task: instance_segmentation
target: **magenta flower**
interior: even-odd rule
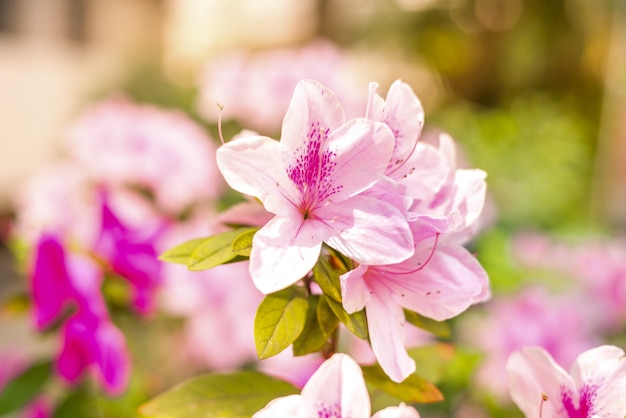
[[[527,417],[562,418],[623,418],[626,414],[626,360],[623,350],[617,347],[605,345],[583,352],[574,363],[570,375],[559,366],[547,352],[540,347],[526,347],[512,354],[506,366],[509,377],[511,397]]]
[[[229,185],[234,189],[259,199],[268,211],[277,215],[255,234],[250,260],[250,272],[256,286],[264,293],[271,293],[293,284],[309,272],[319,258],[322,241],[360,263],[385,264],[399,262],[413,255],[413,240],[406,219],[397,208],[381,200],[357,195],[378,182],[385,170],[394,147],[393,133],[384,124],[364,119],[355,119],[345,123],[343,110],[332,92],[315,81],[306,80],[298,83],[283,123],[281,143],[262,136],[244,137],[223,145],[217,152],[218,166]]]
[[[86,370],[91,370],[107,392],[113,395],[120,394],[128,384],[130,365],[129,359],[126,349],[124,335],[105,317],[98,317],[86,311],[82,310],[70,318],[63,326],[63,332],[64,344],[61,352],[57,360],[57,369],[59,374],[70,383],[74,383],[78,381]]]
[[[162,228],[148,229],[132,229],[121,222],[119,218],[115,215],[106,201],[106,197],[103,197],[101,222],[102,224],[101,233],[95,248],[96,254],[110,264],[110,268],[117,274],[129,281],[133,287],[134,295],[134,306],[139,313],[149,313],[153,308],[153,302],[155,291],[162,281],[162,264],[158,259],[158,253],[155,247],[156,238],[162,233]]]
[[[322,364],[305,385],[300,395],[292,395],[276,399],[267,404],[266,407],[254,414],[252,418],[320,418],[339,418],[343,417],[358,418],[370,418],[371,410],[369,395],[360,367],[352,358],[345,354],[337,353]],[[390,407],[376,413],[372,418],[419,418],[419,413],[413,408],[402,405],[398,407]]]

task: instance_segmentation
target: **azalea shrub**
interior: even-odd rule
[[[0,415],[12,413],[24,417],[352,417],[403,418],[454,416],[625,417],[626,361],[621,347],[626,319],[626,271],[621,240],[598,239],[571,243],[542,233],[511,231],[497,223],[499,215],[508,223],[532,209],[498,205],[509,182],[494,160],[486,160],[496,184],[495,199],[487,187],[487,174],[441,126],[479,130],[453,112],[438,114],[440,126],[429,126],[422,103],[408,83],[396,79],[383,94],[375,81],[359,91],[342,54],[329,43],[318,41],[301,49],[282,49],[263,55],[231,54],[217,59],[205,69],[199,90],[198,115],[141,102],[126,96],[109,97],[80,112],[64,134],[64,158],[29,179],[16,196],[12,246],[26,279],[26,293],[7,305],[30,316],[31,326],[50,344],[44,355],[0,352],[0,382]],[[269,75],[283,71],[279,81]]]

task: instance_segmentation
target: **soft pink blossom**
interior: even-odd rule
[[[574,363],[569,374],[541,347],[526,347],[513,353],[507,362],[506,369],[509,376],[511,397],[527,417],[582,418],[623,418],[626,414],[626,359],[623,350],[617,347],[605,345],[588,350],[579,355]]]
[[[299,418],[339,418],[343,417],[358,418],[371,418],[371,409],[369,395],[360,367],[352,358],[345,354],[337,353],[322,364],[305,385],[300,395],[292,395],[276,399],[267,404],[266,407],[254,414],[252,418],[276,418],[280,417]],[[374,418],[419,418],[419,414],[413,408],[402,405],[398,407],[390,407],[376,413]]]
[[[162,109],[149,105],[139,105],[125,99],[115,98],[95,104],[84,112],[69,129],[67,135],[67,149],[73,159],[79,163],[91,178],[108,186],[128,186],[141,188],[153,195],[159,207],[169,212],[179,213],[195,202],[216,198],[224,187],[215,164],[215,146],[209,136],[202,128],[181,112]]]
[[[360,93],[361,89],[349,60],[345,53],[328,41],[319,39],[300,47],[278,48],[253,52],[235,51],[216,57],[210,61],[201,76],[200,89],[199,110],[209,120],[216,122],[221,111],[224,120],[234,119],[247,128],[257,130],[266,134],[274,134],[279,130],[282,119],[288,107],[293,90],[299,81],[305,79],[316,79],[334,91],[350,117],[359,115],[365,107],[366,95]],[[221,105],[222,109],[218,108],[217,103]]]
[[[256,286],[264,293],[271,293],[293,284],[309,272],[318,259],[323,241],[356,261],[372,264],[385,264],[402,261],[413,254],[412,237],[405,218],[397,208],[383,201],[358,194],[375,184],[382,175],[393,151],[393,135],[384,124],[363,119],[355,119],[345,123],[342,109],[332,92],[317,82],[307,80],[298,84],[283,123],[282,138],[280,143],[266,137],[244,137],[223,145],[218,151],[218,166],[231,187],[245,194],[258,198],[275,217],[256,233],[250,258],[250,272]]]
[[[106,317],[98,317],[84,310],[80,310],[67,320],[62,328],[63,346],[56,363],[58,373],[66,380],[71,383],[76,383],[87,370],[91,371],[109,394],[118,395],[128,386],[130,363],[126,348],[124,336]]]
[[[575,293],[562,293],[554,296],[541,287],[529,287],[511,295],[498,297],[485,306],[485,317],[477,323],[467,321],[462,329],[471,330],[471,334],[467,336],[470,342],[485,352],[485,358],[476,372],[476,378],[479,385],[499,397],[506,398],[507,382],[502,373],[505,364],[511,353],[526,346],[541,346],[561,364],[570,364],[579,353],[596,345],[600,341],[593,331],[593,324],[586,308],[586,299]]]

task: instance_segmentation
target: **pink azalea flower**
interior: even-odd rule
[[[293,90],[299,81],[305,79],[315,79],[332,89],[351,117],[361,113],[366,103],[366,96],[360,93],[361,87],[347,55],[329,41],[319,39],[303,46],[288,48],[277,48],[254,52],[237,51],[213,58],[201,75],[200,88],[199,110],[208,120],[217,121],[220,111],[224,119],[235,119],[248,128],[271,134],[277,132],[289,104]],[[217,107],[216,102],[223,106],[222,111]]]
[[[527,347],[513,353],[509,359],[506,368],[509,376],[511,397],[527,417],[582,418],[600,417],[605,418],[623,418],[626,414],[626,360],[623,350],[617,347],[605,345],[591,349],[579,355],[573,365],[569,375],[542,347]]]
[[[485,352],[485,358],[475,374],[477,384],[504,401],[507,400],[508,388],[506,379],[502,372],[508,359],[513,352],[525,346],[542,346],[559,364],[570,364],[579,353],[598,344],[600,340],[595,334],[592,321],[588,311],[588,297],[574,293],[562,293],[558,295],[551,295],[542,287],[531,287],[522,290],[511,296],[497,298],[485,306],[486,313],[485,318],[475,318],[481,322],[464,323],[463,329],[470,330],[467,340]]]
[[[91,178],[110,187],[128,186],[137,187],[152,194],[158,207],[172,213],[180,213],[193,203],[203,200],[216,198],[221,193],[223,185],[215,164],[215,154],[216,148],[211,139],[202,128],[182,113],[158,108],[154,106],[136,104],[126,99],[114,98],[99,103],[86,110],[67,132],[67,149],[72,158],[79,163]]]
[[[218,165],[228,184],[235,190],[259,198],[267,210],[277,215],[255,234],[250,260],[250,272],[256,286],[264,293],[271,293],[293,284],[309,272],[318,259],[323,241],[358,262],[373,264],[387,264],[401,261],[413,255],[413,239],[403,214],[391,204],[358,194],[375,184],[383,174],[393,150],[393,135],[385,125],[364,119],[357,119],[344,123],[343,110],[332,92],[317,82],[308,80],[299,83],[295,90],[291,104],[284,118],[281,143],[262,136],[244,137],[223,145],[217,152]]]
[[[340,277],[344,307],[349,314],[365,308],[367,318],[371,345],[378,362],[391,379],[399,382],[415,371],[415,362],[408,355],[405,348],[406,331],[403,307],[437,320],[444,320],[456,316],[473,304],[483,301],[489,297],[489,286],[486,274],[476,259],[463,247],[454,243],[438,242],[437,236],[433,239],[419,241],[414,256],[403,262],[394,265],[376,266],[361,265]]]
[[[98,317],[84,310],[80,310],[63,325],[63,347],[57,359],[57,369],[59,374],[70,383],[74,383],[78,381],[86,370],[91,370],[109,394],[118,395],[126,388],[129,378],[130,363],[126,349],[124,335],[105,317]]]
[[[305,385],[300,395],[292,395],[276,399],[268,403],[266,407],[254,414],[252,418],[317,418],[321,417],[330,418],[348,417],[353,418],[370,418],[371,410],[369,395],[359,365],[348,355],[337,353],[322,364]],[[372,417],[377,418],[419,418],[419,414],[413,408],[402,405],[398,407],[389,407],[378,412]]]
[[[113,272],[128,280],[133,287],[134,295],[134,306],[139,313],[149,313],[153,308],[154,293],[162,281],[162,264],[158,259],[158,253],[156,249],[156,240],[163,231],[165,224],[157,228],[151,228],[131,229],[120,221],[107,202],[106,195],[102,199],[101,233],[95,248],[96,253],[109,264]]]

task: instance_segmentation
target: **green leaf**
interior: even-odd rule
[[[317,306],[317,317],[318,323],[327,338],[333,334],[337,328],[340,322],[339,318],[334,313],[328,304],[327,297],[322,295],[319,299]]]
[[[278,354],[295,341],[304,329],[308,308],[308,303],[303,290],[295,285],[281,291],[266,296],[257,309],[254,325],[255,342],[259,358],[264,359]]]
[[[385,373],[379,365],[363,366],[362,369],[366,382],[379,389],[407,403],[430,403],[440,401],[444,399],[442,394],[432,383],[416,374],[409,375],[403,382],[399,383],[392,381]]]
[[[95,397],[91,395],[85,390],[81,389],[71,393],[58,404],[53,414],[53,418],[65,418],[88,417],[95,417],[102,416],[97,406]]]
[[[228,262],[234,259],[238,254],[233,251],[232,246],[234,241],[241,235],[252,228],[240,228],[235,230],[229,231],[216,235],[210,237],[204,240],[193,252],[189,258],[187,265],[189,270],[196,271],[209,269]]]
[[[168,250],[159,256],[158,259],[162,261],[180,264],[187,265],[191,256],[196,249],[206,241],[212,237],[204,237],[202,238],[196,238],[178,245],[175,247]]]
[[[140,407],[139,412],[144,416],[154,418],[248,418],[261,409],[272,399],[300,392],[297,388],[284,381],[253,371],[244,371],[232,374],[213,374],[196,377],[184,382],[152,399]]]
[[[236,254],[242,256],[249,257],[252,247],[252,241],[254,236],[258,230],[258,228],[254,228],[246,231],[241,234],[233,241],[232,246],[232,251]]]
[[[406,321],[413,325],[444,339],[449,339],[451,336],[451,330],[449,324],[446,322],[442,322],[431,319],[418,314],[412,311],[405,309],[404,312]]]
[[[5,414],[12,411],[18,410],[27,404],[39,394],[50,378],[52,369],[50,360],[36,363],[32,365],[18,376],[12,380],[5,386],[0,394],[0,414]]]
[[[413,348],[408,350],[409,355],[416,363],[416,373],[432,383],[437,384],[441,379],[449,362],[451,361],[455,354],[455,349],[453,345],[448,343],[435,343],[429,345]]]
[[[308,298],[308,307],[306,321],[303,331],[293,343],[293,353],[295,356],[299,356],[319,351],[323,348],[326,343],[328,338],[320,326],[317,315],[319,296],[315,295]]]
[[[337,302],[342,302],[340,283],[339,276],[346,271],[338,262],[332,262],[329,260],[334,260],[332,255],[328,257],[321,256],[313,269],[313,276],[315,281],[320,287],[325,295]]]
[[[359,311],[352,314],[348,314],[340,303],[327,296],[326,301],[337,318],[353,333],[361,339],[367,340],[369,336],[366,316],[364,310]]]

